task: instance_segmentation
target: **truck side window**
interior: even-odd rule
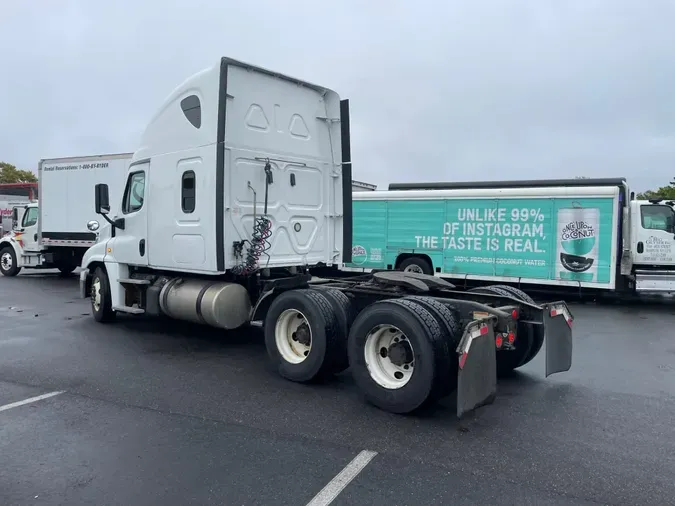
[[[180,105],[183,112],[188,121],[196,128],[199,129],[201,125],[201,106],[199,98],[195,95],[190,95],[181,100]]]
[[[187,171],[182,174],[181,195],[181,205],[183,212],[187,214],[191,213],[195,210],[196,200],[195,175],[194,171]]]
[[[641,224],[644,229],[656,230],[660,230],[668,232],[673,232],[675,223],[675,213],[671,207],[667,205],[641,205]]]
[[[23,217],[22,224],[22,228],[26,228],[32,226],[36,224],[38,220],[38,214],[39,208],[35,207],[27,209]]]
[[[125,190],[122,210],[125,215],[139,210],[143,207],[145,179],[145,173],[142,171],[138,171],[130,174]]]

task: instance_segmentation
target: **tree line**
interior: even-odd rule
[[[659,188],[655,190],[650,190],[643,193],[638,194],[637,197],[639,199],[643,199],[647,200],[660,198],[665,199],[675,199],[675,178],[667,185]]]
[[[37,178],[33,172],[29,170],[21,170],[9,163],[5,162],[0,162],[0,184],[15,183],[26,183],[37,182]],[[669,199],[675,199],[675,178],[670,183],[655,190],[650,190],[638,194],[637,198],[646,200],[658,198]],[[577,176],[578,179],[582,179],[587,178],[584,176]]]
[[[21,170],[12,164],[5,162],[0,162],[0,184],[23,183],[30,183],[37,182],[37,178],[33,172],[29,170]]]

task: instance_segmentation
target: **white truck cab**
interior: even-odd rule
[[[624,247],[629,245],[630,251],[625,255],[632,263],[632,273],[634,277],[634,287],[636,292],[675,292],[675,211],[673,207],[675,203],[671,201],[657,199],[649,201],[643,200],[631,200],[628,208],[630,215],[630,241],[624,242]]]
[[[41,249],[38,238],[39,211],[39,205],[36,201],[28,204],[12,207],[12,229],[0,239],[0,273],[11,276],[17,274],[23,267],[37,265],[41,262]]]
[[[205,277],[201,286],[213,285],[212,276],[252,274],[260,264],[269,270],[321,264],[336,265],[342,262],[343,183],[341,157],[340,99],[336,92],[226,58],[221,63],[192,76],[170,94],[148,125],[130,163],[121,203],[113,203],[120,212],[109,218],[107,185],[99,185],[96,196],[103,217],[112,227],[109,238],[89,248],[83,259],[82,285],[85,290],[95,269],[105,267],[111,292],[111,307],[107,311],[140,312],[124,295],[132,272],[172,272],[175,276],[191,274]],[[243,295],[238,302],[244,309],[249,302]],[[242,287],[232,287],[226,291],[241,294]]]

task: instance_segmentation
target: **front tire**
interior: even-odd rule
[[[363,310],[356,318],[351,329],[348,342],[349,359],[354,380],[363,393],[367,401],[381,409],[398,414],[413,412],[435,398],[444,388],[451,360],[443,330],[434,316],[421,305],[410,300],[391,299],[376,302]]]
[[[278,296],[271,304],[265,319],[264,332],[267,352],[282,377],[295,382],[309,382],[325,378],[341,367],[339,339],[345,339],[340,334],[339,322],[328,298],[317,290],[307,289],[296,289],[287,291]]]
[[[18,265],[16,255],[14,249],[10,246],[6,246],[0,250],[0,271],[4,276],[11,277],[18,275],[21,269]]]
[[[90,297],[92,313],[96,321],[100,323],[107,323],[113,321],[116,317],[116,313],[112,310],[111,293],[109,281],[106,271],[101,267],[97,267],[92,277],[92,281],[90,291]]]

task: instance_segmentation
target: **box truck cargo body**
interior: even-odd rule
[[[464,280],[467,284],[496,283],[542,285],[617,292],[675,292],[675,247],[673,209],[667,202],[631,200],[625,179],[463,183],[430,190],[424,185],[389,185],[400,190],[353,193],[354,241],[352,262],[346,265],[346,269],[398,269]]]
[[[39,200],[23,205],[15,205],[12,210],[12,216],[15,226],[11,232],[0,239],[0,272],[7,276],[14,276],[23,268],[57,268],[63,272],[71,272],[80,265],[84,252],[98,240],[98,225],[92,190],[96,183],[103,180],[109,183],[111,192],[121,195],[120,175],[125,174],[131,159],[132,153],[115,154],[49,159],[40,160],[38,168],[38,188]]]

